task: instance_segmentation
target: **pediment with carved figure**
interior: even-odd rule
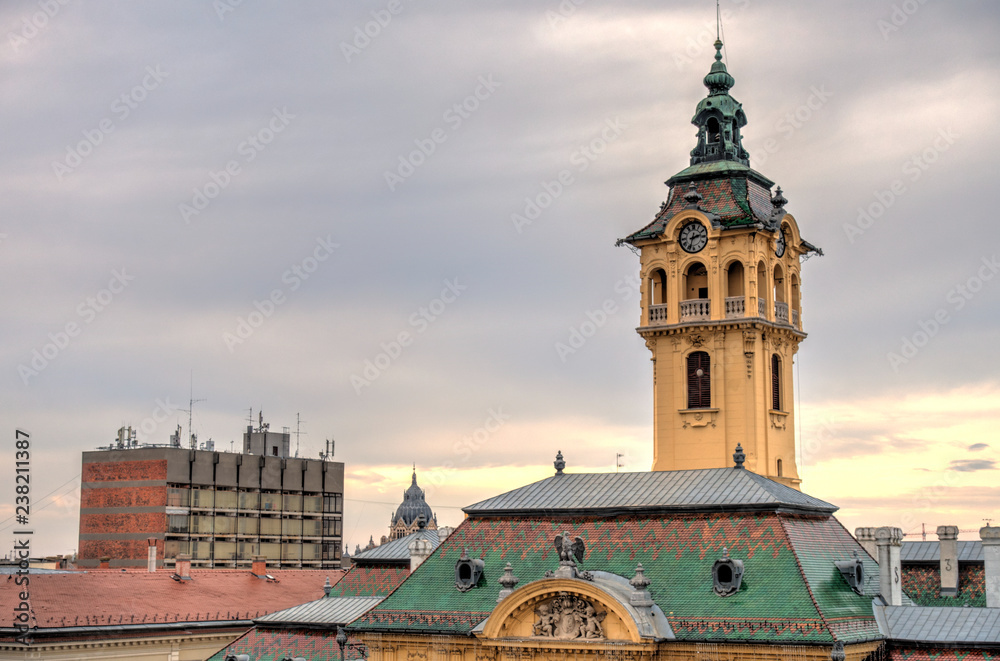
[[[481,629],[481,637],[487,645],[491,640],[501,644],[513,639],[545,646],[553,644],[562,645],[568,642],[582,644],[614,642],[643,644],[651,641],[651,614],[628,603],[628,593],[615,587],[607,590],[599,577],[591,581],[580,579],[551,578],[537,581],[518,589],[501,601]],[[658,637],[666,637],[663,632],[657,632]]]

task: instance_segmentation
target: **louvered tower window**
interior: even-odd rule
[[[781,381],[780,376],[781,362],[777,354],[773,354],[771,362],[771,375],[772,397],[772,410],[781,411]]]
[[[711,408],[710,375],[710,363],[709,354],[702,351],[690,353],[687,360],[688,404],[688,408]]]

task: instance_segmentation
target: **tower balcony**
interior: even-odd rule
[[[789,325],[789,311],[787,303],[775,301],[775,321],[780,324]]]
[[[669,305],[664,304],[660,305],[649,305],[649,321],[650,325],[666,325],[668,322],[668,311]]]
[[[682,323],[696,321],[707,321],[711,319],[710,303],[710,299],[693,299],[680,302],[680,320]]]
[[[724,299],[724,320],[754,317],[766,320],[772,319],[768,314],[770,306],[766,299],[758,297],[754,311],[748,310],[747,296],[731,296]],[[711,300],[704,298],[686,300],[680,301],[678,319],[679,323],[713,321]],[[773,323],[800,329],[799,310],[791,309],[787,303],[778,301],[773,303]],[[669,304],[657,304],[648,306],[648,326],[665,326],[671,323],[669,319],[671,311]]]

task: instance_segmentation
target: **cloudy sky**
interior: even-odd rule
[[[695,128],[689,123],[713,55],[715,6],[710,0],[623,3],[594,0],[470,2],[77,2],[11,0],[0,5],[1,214],[0,219],[0,432],[4,475],[13,475],[15,428],[31,432],[36,552],[65,553],[76,548],[80,452],[111,443],[119,426],[132,424],[143,441],[164,443],[185,414],[193,374],[195,433],[224,450],[239,441],[251,407],[276,429],[301,422],[300,454],[314,457],[330,437],[347,468],[346,541],[351,547],[384,533],[414,464],[441,524],[459,524],[462,506],[550,474],[557,449],[574,471],[611,471],[620,452],[624,470],[647,470],[652,462],[651,362],[637,334],[636,257],[614,241],[649,222],[668,192],[662,182],[687,165]],[[750,122],[743,132],[753,166],[782,186],[805,237],[827,253],[803,265],[803,322],[809,336],[797,354],[797,395],[803,490],[840,505],[844,525],[900,525],[910,533],[948,523],[975,530],[999,505],[1000,234],[994,192],[1000,136],[1000,10],[991,2],[722,0],[727,62]],[[593,337],[571,355],[555,348],[608,301],[613,310]],[[11,548],[12,487],[0,499],[0,546]],[[527,207],[548,189],[554,199],[542,210]]]

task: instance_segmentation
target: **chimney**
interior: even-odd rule
[[[148,550],[147,568],[148,572],[152,573],[156,571],[157,563],[157,545],[156,547],[157,539],[155,538],[147,538]]]
[[[858,527],[855,532],[856,539],[869,555],[874,559],[878,560],[878,555],[877,546],[875,540],[875,536],[876,528],[872,527]]]
[[[902,529],[894,527],[879,527],[875,534],[878,554],[877,558],[880,572],[880,594],[888,606],[898,606],[902,604],[901,571],[900,551],[902,539]]]
[[[991,608],[1000,608],[1000,526],[987,526],[980,528],[980,537],[982,541],[985,569],[985,577],[986,607]]]
[[[265,578],[267,574],[266,563],[266,556],[262,555],[252,556],[252,574],[260,578]]]
[[[111,560],[110,556],[104,556],[100,558],[100,569],[110,569],[110,560]]]
[[[410,557],[410,571],[411,573],[425,560],[430,556],[433,551],[433,546],[429,540],[423,538],[419,538],[410,542],[408,546]]]
[[[191,580],[190,572],[191,566],[191,554],[177,554],[175,561],[175,576],[181,580]]]
[[[940,564],[940,594],[944,597],[957,597],[959,576],[958,565],[958,551],[957,542],[958,530],[957,526],[939,526],[936,531],[939,539],[940,550],[939,554]]]

